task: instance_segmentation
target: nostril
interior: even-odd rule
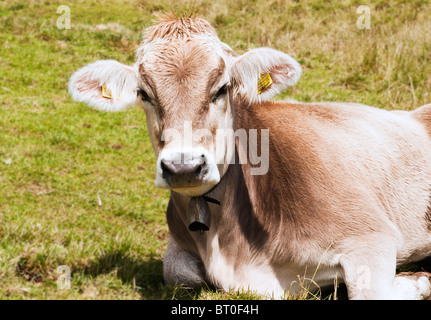
[[[172,172],[166,165],[162,160],[161,164],[162,174],[163,178],[168,179],[166,178],[171,178],[173,174],[172,173]]]
[[[199,165],[196,171],[195,172],[195,177],[198,177],[201,173],[202,169],[202,165]]]

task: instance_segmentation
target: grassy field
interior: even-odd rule
[[[239,53],[261,46],[269,46],[289,53],[299,61],[303,68],[303,75],[297,86],[283,93],[279,98],[289,97],[301,101],[346,101],[363,103],[383,108],[411,110],[431,101],[431,2],[426,0],[354,1],[307,0],[303,1],[276,0],[266,1],[247,0],[227,1],[192,0],[169,1],[141,0],[72,2],[7,0],[0,3],[0,299],[158,299],[165,298],[218,299],[259,298],[252,293],[218,293],[207,289],[198,292],[163,286],[162,259],[167,242],[168,232],[164,214],[170,193],[154,188],[155,160],[145,125],[145,114],[138,108],[114,114],[98,112],[71,100],[67,91],[68,80],[71,74],[85,64],[101,59],[112,59],[131,64],[145,28],[151,24],[155,13],[161,10],[181,12],[196,10],[216,27],[220,38]],[[359,29],[356,23],[360,15],[355,11],[360,4],[370,5],[371,29]],[[70,8],[71,29],[57,29],[58,8],[62,3]],[[71,289],[59,289],[56,282],[62,274],[56,269],[63,264],[71,270]]]

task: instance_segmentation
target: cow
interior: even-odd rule
[[[198,287],[207,283],[224,290],[251,290],[268,297],[281,298],[298,290],[298,276],[311,279],[319,286],[333,284],[335,278],[344,282],[350,299],[427,299],[431,294],[430,274],[424,272],[395,274],[398,265],[428,257],[431,252],[431,104],[409,111],[391,111],[353,103],[304,103],[270,99],[298,81],[302,67],[289,55],[270,48],[255,48],[239,56],[220,39],[210,23],[198,16],[179,17],[172,14],[163,14],[147,29],[131,66],[112,60],[98,61],[83,67],[71,76],[68,89],[73,99],[104,111],[118,111],[133,106],[142,106],[146,114],[147,127],[156,157],[156,186],[172,190],[166,214],[170,232],[163,262],[163,274],[165,282]]]

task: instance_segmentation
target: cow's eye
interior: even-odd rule
[[[140,88],[138,88],[137,93],[138,96],[141,96],[142,101],[146,101],[151,102],[151,98],[149,96],[146,92],[146,91]]]
[[[214,103],[218,100],[216,99],[218,99],[226,94],[228,89],[228,84],[226,84],[222,86],[218,91],[212,98],[211,102]]]

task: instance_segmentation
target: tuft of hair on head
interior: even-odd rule
[[[193,11],[187,14],[184,13],[180,16],[173,12],[160,12],[155,14],[156,18],[153,25],[146,29],[144,36],[144,44],[158,38],[177,39],[182,39],[189,38],[195,35],[204,34],[217,36],[216,32],[209,22],[199,17],[197,12]]]

